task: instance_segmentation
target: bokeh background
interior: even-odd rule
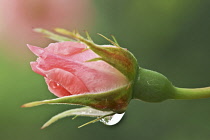
[[[210,139],[210,99],[188,100],[170,100],[160,103],[148,103],[141,101],[131,101],[122,122],[114,126],[106,126],[101,123],[95,123],[79,129],[76,127],[92,119],[83,117],[72,120],[68,118],[63,119],[49,127],[43,130],[39,129],[50,117],[58,113],[71,108],[75,108],[75,106],[60,105],[45,105],[32,108],[19,108],[23,104],[31,101],[55,98],[47,89],[43,77],[33,72],[29,65],[29,61],[33,61],[37,58],[30,52],[26,46],[27,43],[43,47],[47,46],[50,41],[42,37],[42,35],[32,32],[32,28],[39,27],[50,29],[56,27],[60,27],[70,29],[88,30],[95,41],[100,44],[107,44],[107,41],[96,35],[97,32],[108,36],[114,34],[121,46],[129,49],[137,57],[140,66],[146,68],[160,72],[167,76],[176,86],[192,88],[210,86],[210,2],[205,0],[139,0],[51,0],[0,0],[0,140],[65,140],[69,139],[84,140],[97,140],[118,139],[125,140],[130,139],[153,140],[205,140]]]

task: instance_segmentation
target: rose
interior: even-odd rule
[[[45,80],[48,86],[49,90],[57,96],[60,97],[78,94],[91,93],[104,92],[121,87],[128,84],[129,82],[125,76],[119,71],[115,68],[107,63],[103,61],[86,62],[86,61],[99,57],[96,53],[89,49],[84,50],[87,48],[87,44],[77,42],[65,41],[67,42],[52,43],[46,48],[41,48],[29,45],[28,46],[33,53],[39,57],[36,62],[31,62],[31,66],[33,71],[45,77]],[[115,47],[110,45],[111,46],[101,46],[104,47]]]
[[[50,91],[60,98],[34,102],[23,105],[23,107],[29,107],[44,104],[76,104],[88,106],[88,107],[66,111],[54,117],[43,126],[43,128],[49,125],[59,119],[70,115],[89,116],[99,117],[96,121],[103,119],[104,124],[109,124],[106,120],[116,116],[119,117],[116,113],[122,113],[120,118],[122,117],[132,97],[132,92],[136,77],[138,66],[135,57],[126,49],[122,48],[115,42],[108,39],[113,45],[98,45],[92,42],[89,36],[85,39],[77,33],[69,32],[62,29],[56,30],[61,33],[68,34],[81,42],[76,42],[70,39],[42,29],[36,29],[35,31],[46,34],[50,38],[57,41],[63,41],[58,43],[51,43],[48,47],[44,48],[28,45],[29,48],[38,58],[36,62],[31,62],[31,66],[34,72],[43,75]],[[120,120],[110,123],[112,125],[118,122]]]
[[[46,127],[57,120],[65,117],[74,115],[79,116],[99,117],[97,119],[83,125],[81,126],[100,120],[106,124],[112,125],[117,123],[122,117],[131,99],[138,99],[149,102],[160,102],[169,99],[197,99],[210,97],[210,87],[193,89],[179,88],[175,87],[165,76],[159,73],[139,67],[136,59],[128,50],[120,47],[114,38],[114,42],[101,35],[103,37],[112,43],[114,45],[96,45],[90,38],[86,39],[75,32],[70,32],[63,29],[56,29],[55,31],[61,34],[68,35],[75,39],[74,42],[69,38],[64,37],[42,29],[36,29],[36,31],[46,34],[50,38],[57,41],[63,41],[59,43],[52,43],[46,48],[41,48],[29,45],[30,50],[39,57],[36,62],[31,62],[32,69],[37,73],[45,77],[46,82],[50,91],[60,98],[49,100],[39,101],[25,104],[23,107],[30,107],[45,104],[74,104],[85,105],[86,107],[66,111],[55,116],[46,123],[42,128]],[[116,122],[116,117],[118,118]],[[109,121],[113,119],[114,121]]]
[[[62,42],[56,43],[51,43],[47,48],[41,48],[30,45],[28,45],[29,48],[38,58],[36,62],[31,62],[32,70],[44,77],[50,91],[60,98],[25,104],[24,107],[29,107],[42,104],[60,103],[69,104],[76,104],[88,106],[103,111],[112,111],[116,113],[123,113],[126,109],[132,97],[132,92],[136,77],[138,66],[135,57],[126,49],[122,48],[116,43],[110,40],[113,45],[98,45],[92,42],[92,41],[88,35],[88,39],[84,38],[77,33],[67,31],[63,29],[57,29],[57,32],[69,35],[78,40],[78,41],[54,34],[48,31],[41,29],[36,29],[37,32],[41,32],[45,34],[50,38]]]

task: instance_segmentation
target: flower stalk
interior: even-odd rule
[[[210,87],[198,88],[181,88],[175,87],[174,94],[174,99],[196,99],[209,98],[210,96]]]
[[[160,102],[169,99],[194,99],[209,98],[210,96],[210,87],[200,88],[180,88],[176,87],[163,75],[157,72],[141,68],[139,68],[139,73],[137,81],[135,86],[133,99],[137,99],[142,100],[148,102]]]

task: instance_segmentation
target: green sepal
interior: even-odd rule
[[[43,129],[47,127],[53,123],[59,120],[60,119],[71,116],[80,116],[95,117],[103,117],[109,115],[113,115],[113,112],[111,111],[102,111],[94,109],[90,107],[81,107],[83,108],[78,108],[65,111],[54,116],[41,127],[41,129]],[[93,121],[89,122],[92,123],[92,122]],[[87,124],[86,122],[85,124]],[[84,126],[83,124],[82,126]]]
[[[58,28],[56,28],[55,31],[61,34],[67,35],[73,38],[77,39],[82,42],[86,44],[90,49],[101,57],[102,57],[104,61],[105,61],[117,69],[128,78],[129,81],[133,81],[135,79],[138,67],[138,64],[136,59],[133,55],[132,53],[125,49],[120,47],[109,47],[98,45],[94,43],[90,40],[88,40],[84,38],[78,33],[71,32],[64,29]]]
[[[74,40],[70,38],[69,38],[59,35],[56,34],[47,30],[40,28],[35,28],[34,31],[40,33],[44,34],[45,36],[46,34],[46,37],[52,40],[61,42],[64,41],[76,41]]]
[[[89,48],[103,58],[101,59],[103,60],[117,69],[128,78],[129,81],[131,81],[135,79],[136,74],[136,70],[137,62],[130,52],[122,48],[116,47],[102,47],[94,46]]]
[[[109,91],[97,93],[85,93],[77,95],[66,96],[54,99],[49,100],[37,101],[25,104],[21,107],[31,107],[40,105],[45,104],[71,104],[78,105],[89,106],[96,109],[103,111],[112,111],[117,113],[121,113],[125,112],[126,108],[130,101],[132,96],[132,89],[130,85],[130,84],[124,86],[119,88],[113,89]]]
[[[114,36],[113,35],[114,41],[113,41],[110,39],[99,33],[97,34],[99,35],[108,41],[112,44],[117,47],[120,47],[116,40]]]
[[[91,62],[96,61],[103,60],[103,58],[95,58],[91,59],[84,62]]]

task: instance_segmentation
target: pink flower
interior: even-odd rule
[[[65,117],[73,115],[80,116],[99,117],[98,118],[79,127],[81,127],[90,123],[98,121],[101,119],[107,125],[107,121],[119,115],[120,119],[111,123],[110,125],[116,124],[122,117],[127,108],[128,105],[133,96],[133,91],[136,80],[138,65],[137,61],[133,55],[127,49],[121,48],[113,36],[114,41],[107,38],[102,35],[100,35],[113,44],[111,45],[101,45],[95,44],[87,33],[87,39],[82,36],[76,31],[72,32],[59,28],[54,29],[55,32],[61,34],[59,35],[41,28],[37,28],[35,31],[45,34],[49,38],[60,42],[56,43],[51,43],[47,48],[41,48],[29,45],[28,46],[29,48],[38,58],[36,62],[31,62],[32,70],[44,77],[49,89],[52,93],[60,98],[32,102],[22,105],[22,107],[31,107],[46,104],[67,104],[71,105],[73,104],[85,106],[81,108],[69,110],[52,117],[48,122],[44,124],[42,128],[46,127],[58,120]],[[72,37],[70,39],[66,36]]]
[[[35,47],[35,46],[28,45],[29,49],[36,55],[38,56],[37,62],[31,62],[31,66],[33,71],[45,77],[46,82],[50,91],[57,96],[60,97],[78,94],[91,93],[104,92],[109,91],[128,84],[129,82],[125,75],[124,75],[119,71],[115,68],[104,61],[100,60],[98,61],[88,62],[86,61],[96,58],[100,57],[90,49],[86,49],[87,45],[83,43],[67,41],[63,42],[51,43],[48,47],[44,48]],[[109,48],[114,46],[108,45]],[[106,47],[105,44],[101,46]]]

